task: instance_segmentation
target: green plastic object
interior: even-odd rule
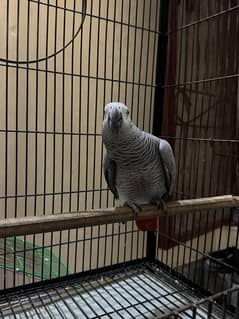
[[[62,263],[58,257],[53,253],[51,249],[45,247],[41,247],[28,241],[14,237],[9,237],[5,239],[0,237],[0,267],[4,268],[11,271],[21,272],[26,275],[31,276],[35,278],[48,279],[59,277],[68,274],[66,266]]]

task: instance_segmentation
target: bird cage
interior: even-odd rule
[[[239,317],[239,204],[238,163],[239,65],[239,6],[238,1],[164,0],[2,0],[0,4],[0,150],[0,318],[125,318],[192,318],[235,319]],[[149,204],[137,215],[128,208],[120,208],[109,190],[105,181],[102,166],[104,151],[101,134],[104,106],[111,101],[121,101],[128,106],[133,122],[141,129],[166,139],[172,146],[176,158],[177,174],[173,197],[166,204],[166,213]],[[148,220],[153,221],[154,229],[144,228]]]

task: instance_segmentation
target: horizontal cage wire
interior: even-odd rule
[[[238,108],[239,94],[239,1],[165,0],[2,0],[0,14],[0,111],[0,220],[21,219],[109,208],[117,204],[107,186],[102,167],[105,152],[101,135],[104,106],[111,101],[120,101],[128,105],[132,120],[139,128],[168,140],[173,149],[177,167],[176,183],[172,200],[190,199],[239,193],[239,134]],[[234,319],[239,318],[239,220],[238,207],[222,207],[193,210],[179,215],[156,217],[156,231],[141,231],[134,221],[114,222],[63,230],[41,231],[0,238],[0,318],[105,318]]]

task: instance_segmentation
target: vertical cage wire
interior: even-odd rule
[[[223,2],[217,1],[206,2],[181,0],[183,1],[170,1],[170,16],[168,38],[168,46],[167,75],[165,87],[163,130],[162,135],[166,137],[174,147],[177,166],[177,180],[175,192],[175,198],[180,199],[229,194],[238,194],[237,172],[238,168],[238,56],[239,47],[238,42],[238,5],[236,1]],[[191,240],[198,235],[205,234],[205,244],[207,240],[207,233],[214,229],[229,225],[234,223],[235,211],[228,209],[218,209],[211,213],[202,213],[188,214],[186,218],[178,217],[161,220],[162,231],[166,229],[168,235],[184,241]],[[161,247],[169,247],[174,244],[168,240],[161,240]],[[220,238],[218,248],[228,241],[222,243]]]
[[[239,7],[236,1],[225,2],[215,1],[208,2],[183,0],[170,2],[170,16],[168,38],[167,72],[165,88],[163,127],[163,134],[171,143],[174,147],[178,173],[174,198],[195,198],[199,197],[229,194],[238,194],[238,95],[238,59],[239,47],[237,39],[239,30],[238,25],[238,17]],[[238,214],[237,209],[219,209],[189,213],[184,216],[160,218],[159,223],[157,259],[170,269],[175,271],[186,279],[212,293],[231,287],[235,282],[235,272],[223,272],[223,268],[215,270],[215,264],[208,255],[216,251],[229,254],[237,254],[238,244]],[[230,262],[224,255],[224,263]],[[226,300],[229,306],[231,300]],[[233,265],[238,268],[238,263]]]
[[[204,318],[208,317],[216,319],[226,318],[230,319],[237,318],[234,314],[229,312],[227,308],[227,303],[231,296],[237,297],[238,292],[238,288],[229,289],[223,293],[203,298],[201,294],[197,295],[194,290],[190,289],[185,285],[176,281],[168,274],[154,267],[149,262],[147,266],[142,264],[120,267],[101,273],[95,273],[90,276],[69,278],[68,279],[55,282],[49,282],[36,287],[32,285],[28,286],[24,291],[19,289],[5,291],[5,294],[0,294],[0,314],[4,318],[9,319],[15,316],[24,317],[36,316],[43,317],[47,315],[51,317],[88,318],[149,318],[153,317],[158,318],[179,318],[183,317],[192,318]]]
[[[104,151],[101,138],[101,129],[104,105],[113,100],[119,100],[127,104],[131,110],[133,120],[143,129],[151,132],[154,104],[155,78],[159,29],[159,2],[155,0],[74,1],[66,0],[26,1],[4,0],[1,4],[1,30],[0,34],[2,45],[0,49],[1,93],[0,145],[1,149],[0,170],[0,218],[4,218],[39,215],[44,215],[110,206],[115,204],[103,178],[102,165]],[[117,224],[13,238],[0,241],[0,267],[3,274],[0,281],[0,287],[4,288],[57,276],[104,266],[125,261],[144,257],[146,252],[146,234],[138,232],[133,222],[129,222],[124,225]],[[8,246],[12,242],[13,247]]]
[[[159,38],[159,1],[134,0],[94,1],[17,1],[17,7],[12,0],[2,2],[3,14],[1,33],[3,46],[0,50],[0,69],[2,73],[1,109],[3,116],[0,123],[1,163],[0,212],[2,218],[47,214],[110,206],[115,204],[105,184],[102,173],[103,148],[101,138],[101,126],[104,105],[111,100],[120,100],[129,105],[135,123],[147,131],[152,131],[153,122],[157,53]],[[238,26],[238,6],[234,0],[226,4],[215,1],[206,4],[199,1],[170,1],[170,16],[168,38],[167,75],[164,91],[163,134],[173,145],[178,167],[176,198],[183,198],[232,193],[238,193],[235,177],[238,159],[238,125],[236,121],[238,88],[238,46],[236,41]],[[45,257],[50,262],[49,277],[86,270],[145,257],[146,251],[146,234],[136,230],[133,221],[123,225],[115,224],[29,236],[13,239],[13,251],[8,251],[6,240],[1,241],[0,259],[4,274],[1,285],[5,287],[30,281],[27,271],[33,280],[45,279]],[[181,261],[183,265],[198,258],[198,253],[179,244],[171,252],[168,248],[175,245],[176,241],[190,241],[189,246],[206,253],[238,243],[238,236],[234,237],[233,210],[216,210],[212,212],[199,212],[191,216],[161,220],[159,230],[167,233],[160,235],[159,245],[167,250],[157,252],[157,256],[172,268]],[[29,60],[33,63],[14,63],[13,60]],[[41,264],[41,276],[37,275],[37,262]],[[21,273],[18,268],[19,254],[22,259]],[[226,235],[223,229],[225,224],[230,226]],[[32,270],[28,269],[28,260],[32,260]],[[49,249],[49,257],[45,256],[44,248]],[[226,40],[223,46],[221,40],[221,33]],[[58,257],[57,266],[53,262],[56,255]],[[9,259],[12,265],[11,270],[7,267]],[[13,270],[13,278],[6,274]],[[18,246],[18,240],[22,240],[22,247]],[[28,242],[34,244],[30,249]],[[229,46],[232,41],[236,46]]]
[[[153,109],[153,95],[155,87],[155,68],[158,37],[158,18],[159,6],[157,1],[146,2],[142,1],[129,2],[118,0],[113,3],[106,1],[100,3],[87,1],[87,13],[78,36],[74,37],[82,21],[82,1],[76,3],[69,1],[35,1],[31,0],[25,3],[18,2],[15,9],[14,1],[5,1],[2,5],[3,12],[2,35],[3,44],[0,61],[4,81],[2,101],[2,113],[6,116],[1,119],[1,144],[6,158],[3,162],[1,192],[1,217],[18,217],[24,209],[26,215],[43,213],[47,214],[110,205],[112,202],[105,202],[107,192],[105,183],[102,179],[101,162],[98,158],[102,159],[101,137],[101,124],[104,104],[111,100],[121,100],[128,104],[130,108],[134,106],[132,117],[137,124],[149,131],[151,130],[150,117],[145,108]],[[43,58],[61,50],[71,39],[73,44],[50,59]],[[130,44],[133,38],[137,46]],[[20,63],[25,61],[36,61],[31,63]],[[19,60],[19,63],[8,62]],[[15,31],[10,34],[10,29]]]
[[[105,184],[102,173],[103,147],[101,139],[101,126],[104,105],[111,100],[119,100],[128,104],[134,121],[140,128],[158,135],[162,124],[162,135],[169,140],[174,149],[178,170],[175,198],[188,198],[239,192],[235,178],[238,161],[238,124],[237,120],[238,86],[238,5],[236,1],[221,2],[216,0],[209,2],[182,0],[169,2],[169,31],[161,35],[159,11],[163,4],[156,0],[115,0],[93,1],[47,0],[11,1],[3,0],[0,35],[3,45],[0,49],[1,91],[0,145],[2,150],[0,164],[0,218],[53,214],[111,206],[115,203]],[[235,221],[236,213],[232,210],[217,209],[199,212],[182,217],[159,219],[155,265],[147,260],[150,241],[145,232],[138,231],[133,222],[111,224],[0,240],[0,289],[45,280],[86,271],[97,276],[77,280],[67,281],[36,291],[33,284],[15,308],[14,293],[0,298],[1,305],[0,315],[23,313],[39,317],[43,314],[65,316],[64,308],[72,318],[76,307],[83,317],[90,317],[82,308],[82,301],[94,318],[107,314],[103,303],[110,307],[109,318],[116,314],[121,318],[139,316],[177,317],[183,315],[195,318],[203,310],[210,319],[216,312],[225,317],[229,306],[235,307],[234,279],[235,269],[231,266],[226,266],[228,273],[221,276],[221,281],[209,274],[215,268],[213,257],[208,254],[218,249],[238,248],[238,225]],[[190,290],[189,295],[179,295],[185,290],[172,274],[212,294],[225,290],[224,295],[195,302],[196,294]],[[165,84],[157,79],[156,72],[164,36],[168,43]],[[121,308],[113,308],[105,294],[107,285],[112,284],[113,296]],[[164,276],[175,289],[162,291],[162,283],[158,280]],[[100,277],[105,268],[116,264],[118,268],[112,271],[109,277]],[[162,91],[160,105],[156,104],[158,91]],[[208,259],[208,274],[203,270]],[[127,261],[135,261],[125,270]],[[158,120],[152,117],[159,112]],[[220,307],[214,304],[219,299]]]

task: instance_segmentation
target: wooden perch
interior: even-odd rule
[[[30,217],[11,218],[0,221],[0,237],[4,237],[18,235],[25,235],[46,232],[56,231],[77,228],[81,227],[105,224],[139,219],[143,219],[160,216],[165,216],[165,212],[161,211],[155,206],[150,206],[148,205],[142,208],[144,209],[136,216],[132,210],[126,207],[121,208],[103,209],[85,211],[81,211],[73,213],[69,213],[50,215],[46,215]],[[167,216],[180,215],[189,212],[211,209],[231,207],[239,207],[239,196],[226,195],[224,196],[220,196],[186,200],[180,200],[167,203]]]

